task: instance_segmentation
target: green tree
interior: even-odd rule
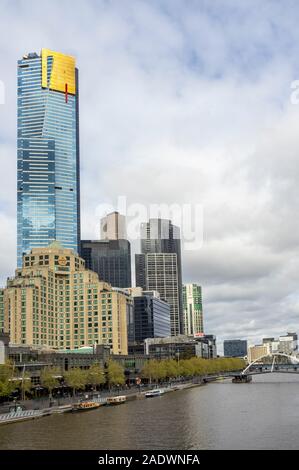
[[[14,373],[13,366],[9,363],[5,363],[7,364],[0,365],[0,396],[2,397],[6,397],[10,396],[12,392],[16,389],[18,384],[17,383],[15,379],[14,381]]]
[[[179,366],[178,362],[172,359],[165,361],[165,366],[166,378],[171,379],[178,377],[180,374]]]
[[[92,364],[87,372],[87,377],[88,383],[92,385],[93,387],[94,388],[105,383],[105,374],[103,369],[100,365],[100,364],[96,362]]]
[[[147,378],[150,382],[151,383],[152,381],[156,382],[162,379],[167,377],[168,371],[167,373],[167,368],[166,361],[150,360],[144,365],[144,366],[141,372],[142,377]]]
[[[174,360],[164,360],[160,361],[156,360],[149,360],[144,365],[141,373],[142,377],[147,378],[150,382],[154,381],[158,381],[162,379],[180,376],[187,377],[201,376],[230,371],[235,371],[244,369],[245,365],[245,361],[243,359],[233,358],[224,358],[206,359],[195,357],[188,359],[182,359],[178,362]]]
[[[107,369],[107,380],[109,387],[116,385],[122,385],[125,383],[125,379],[124,370],[122,366],[116,362],[111,360],[108,364]]]
[[[87,371],[79,368],[74,368],[69,370],[64,373],[64,378],[67,384],[73,391],[73,396],[76,395],[77,390],[84,389],[85,387],[88,383],[88,378]]]
[[[32,384],[30,374],[24,371],[21,378],[18,377],[16,381],[17,385],[21,392],[21,396],[22,400],[25,400],[26,399],[26,395],[30,392],[32,388]]]
[[[43,387],[47,388],[49,392],[49,395],[51,398],[53,389],[57,387],[59,384],[59,378],[61,377],[61,373],[59,368],[55,367],[47,367],[42,370],[40,378],[40,382]]]
[[[196,375],[196,367],[194,361],[191,360],[193,359],[187,359],[185,360],[181,360],[179,364],[180,371],[180,375],[184,376],[185,377],[192,377]]]

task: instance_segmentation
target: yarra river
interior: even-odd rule
[[[133,401],[114,407],[103,407],[97,410],[76,414],[55,415],[32,421],[2,426],[0,428],[0,449],[95,449],[99,450],[126,449],[155,450],[162,449],[196,450],[208,449],[299,449],[299,375],[283,374],[271,374],[254,377],[252,384],[233,384],[228,381],[218,382],[187,390],[170,393],[160,397]]]

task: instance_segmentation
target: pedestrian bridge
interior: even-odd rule
[[[285,373],[299,373],[299,360],[294,356],[289,355],[284,353],[272,353],[270,354],[264,355],[251,362],[241,373],[241,376],[255,375],[259,374],[263,374],[276,372]],[[270,362],[263,362],[263,360],[272,358]],[[281,361],[282,358],[286,358],[288,361]]]

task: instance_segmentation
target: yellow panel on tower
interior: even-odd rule
[[[41,55],[42,55],[42,88],[48,88],[52,90],[58,91],[74,95],[76,94],[75,64],[75,58],[61,53],[52,51],[47,49],[42,49]],[[48,57],[53,57],[53,62],[51,74],[50,79],[48,84]]]

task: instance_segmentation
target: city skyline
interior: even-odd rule
[[[16,154],[15,137],[16,95],[15,62],[24,52],[38,50],[42,45],[76,56],[81,70],[82,145],[83,155],[82,173],[83,239],[95,239],[95,225],[98,221],[97,206],[103,202],[113,203],[121,190],[131,202],[149,203],[162,201],[201,202],[205,211],[203,248],[196,253],[183,253],[184,282],[197,282],[203,286],[205,303],[205,329],[220,338],[249,338],[252,343],[266,334],[276,336],[280,331],[297,330],[298,302],[297,278],[298,264],[296,197],[297,166],[296,161],[298,107],[290,104],[291,82],[298,78],[295,48],[298,33],[292,16],[276,4],[267,19],[267,8],[252,8],[234,5],[236,12],[232,12],[229,1],[223,9],[234,17],[244,17],[242,28],[213,18],[213,8],[208,6],[200,12],[193,2],[189,12],[181,11],[181,2],[175,2],[175,8],[162,10],[158,1],[150,5],[123,2],[129,10],[130,21],[124,14],[125,6],[108,6],[103,2],[88,2],[83,17],[75,10],[70,13],[63,4],[60,9],[68,13],[73,21],[65,25],[62,14],[55,27],[66,32],[65,38],[49,36],[53,23],[53,7],[45,6],[48,21],[29,35],[27,25],[33,23],[40,10],[37,3],[30,16],[21,1],[18,19],[14,17],[15,7],[7,5],[0,20],[3,33],[8,39],[0,79],[5,83],[6,103],[0,106],[0,151],[6,170],[1,192],[2,252],[0,257],[2,286],[7,275],[12,275],[16,264],[15,168]],[[206,51],[203,36],[192,29],[192,15],[206,35],[208,26],[213,31]],[[13,38],[8,28],[12,17],[26,40],[21,44]],[[286,42],[278,43],[270,26],[271,20],[279,31],[288,30]],[[243,59],[236,63],[235,58],[239,57],[237,43],[243,48]],[[92,24],[87,32],[79,26],[87,20]],[[79,40],[74,41],[71,30],[77,26]],[[287,49],[289,62],[283,58]],[[158,31],[154,38],[149,30]],[[252,24],[257,25],[256,32],[252,31]],[[145,184],[143,174],[148,176]]]

